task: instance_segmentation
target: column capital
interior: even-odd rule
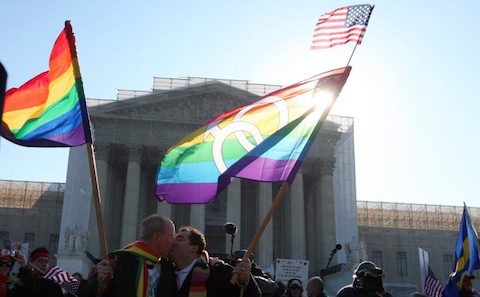
[[[143,153],[143,149],[142,146],[132,145],[129,146],[125,148],[128,152],[128,160],[130,161],[134,161],[140,163],[142,158]]]
[[[110,153],[110,146],[107,144],[96,144],[94,147],[95,154],[95,158],[99,160],[101,160],[108,161]]]

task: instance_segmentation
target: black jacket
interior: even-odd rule
[[[116,264],[113,273],[113,277],[109,282],[101,297],[136,297],[136,278],[138,267],[138,257],[128,252],[118,251],[120,252],[115,252]],[[173,266],[167,259],[162,259],[161,264],[161,276],[157,288],[157,292],[156,296],[161,297],[174,297],[174,293],[176,289],[176,281]],[[98,284],[96,280],[91,280],[79,290],[79,297],[93,297],[97,296],[98,288]]]
[[[25,268],[20,268],[17,277],[20,279],[20,283],[17,283],[13,288],[11,296],[16,297],[64,297],[61,287],[57,284],[50,280],[43,278],[38,277],[33,275],[32,271],[27,267]]]
[[[210,270],[210,274],[205,284],[207,293],[207,297],[236,297],[240,296],[241,289],[238,285],[233,285],[229,282],[232,276],[233,267],[227,264],[218,263],[214,265],[209,265]],[[248,285],[244,288],[243,297],[261,297],[262,295],[258,286],[252,275],[251,276]],[[182,286],[178,291],[177,297],[188,297],[189,295],[191,281],[193,269],[192,269],[186,278]]]

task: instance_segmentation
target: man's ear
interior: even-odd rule
[[[161,232],[157,232],[159,231],[155,232],[154,231],[153,237],[154,241],[158,241],[161,240]]]

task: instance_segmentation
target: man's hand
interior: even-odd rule
[[[102,283],[109,280],[113,277],[113,269],[110,263],[110,260],[104,259],[106,260],[103,260],[96,265],[97,278],[100,283]]]
[[[250,279],[251,265],[251,261],[248,259],[242,259],[241,261],[237,263],[234,270],[233,269],[234,276],[234,278],[236,274],[236,283],[240,285],[247,285]]]
[[[17,261],[22,268],[26,267],[27,262],[25,256],[19,251],[21,250],[16,250],[15,253],[14,257],[15,261]]]

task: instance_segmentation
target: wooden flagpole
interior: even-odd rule
[[[289,188],[289,183],[283,182],[280,189],[276,195],[269,210],[265,216],[262,223],[256,232],[248,247],[243,259],[248,259],[251,255],[255,249],[263,233],[271,219],[275,211],[280,204]]]
[[[94,149],[93,144],[87,142],[86,146],[87,146],[90,173],[92,185],[92,192],[93,200],[95,208],[96,217],[99,239],[100,247],[100,251],[102,259],[106,259],[108,254],[108,250],[103,216],[102,212],[101,203],[101,197],[99,188],[97,171],[95,158],[94,157]]]
[[[280,189],[276,195],[269,210],[265,216],[262,223],[256,232],[248,247],[246,253],[244,254],[243,261],[249,258],[255,249],[262,235],[276,210],[280,204],[289,188],[289,182],[283,182]],[[232,284],[236,283],[238,275],[234,274],[231,280]],[[243,296],[243,289],[241,294]]]
[[[103,259],[107,258],[108,252],[106,236],[104,225],[104,222],[101,205],[101,197],[98,182],[98,178],[95,158],[93,141],[89,124],[84,124],[84,127],[86,134],[88,130],[89,136],[86,144],[88,155],[89,165],[92,187],[92,195],[95,208],[96,217],[98,232],[100,247],[100,254]],[[76,79],[81,77],[76,51],[75,41],[72,28],[69,21],[65,21],[65,28],[70,48],[73,68]],[[80,81],[77,91],[81,93],[81,97],[85,98],[83,87]],[[85,106],[84,107],[86,111],[86,102],[84,102]],[[89,122],[88,113],[87,115],[87,119]]]

